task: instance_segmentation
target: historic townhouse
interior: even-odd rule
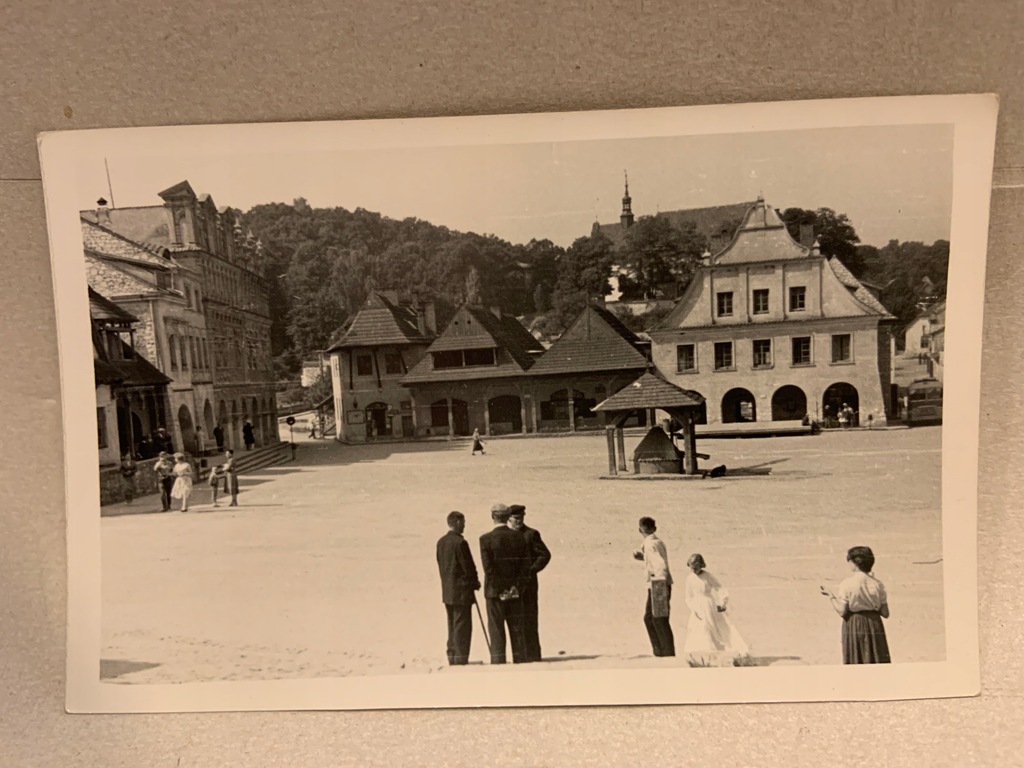
[[[201,309],[201,275],[176,263],[162,247],[145,248],[101,226],[82,219],[81,225],[88,285],[133,317],[133,347],[169,379],[167,414],[162,412],[155,423],[144,417],[132,433],[122,433],[122,440],[127,440],[145,458],[149,458],[147,446],[160,426],[171,434],[173,446],[197,454],[201,433],[196,432],[198,407],[213,398],[213,372],[210,365],[205,318]]]
[[[190,380],[196,396],[186,415],[179,407],[176,430],[186,450],[201,442],[210,445],[218,425],[228,447],[242,446],[242,428],[246,420],[252,422],[257,445],[278,443],[274,375],[270,351],[270,321],[267,283],[252,267],[262,245],[244,233],[234,211],[217,207],[208,195],[197,196],[186,180],[161,192],[162,205],[82,211],[82,217],[153,252],[166,255],[182,277],[181,282],[163,286],[179,293],[185,304],[181,313],[166,317],[152,336],[167,347],[167,373],[176,379]],[[196,386],[210,383],[210,392]]]
[[[837,260],[824,258],[814,246],[801,245],[791,238],[775,210],[760,198],[748,210],[731,243],[704,262],[672,312],[650,332],[654,365],[669,382],[705,396],[707,423],[796,420],[808,415],[821,419],[848,404],[863,422],[870,413],[876,423],[883,422],[889,407],[891,313]]]
[[[337,439],[351,443],[398,437],[412,437],[416,433],[412,398],[409,391],[401,385],[402,378],[421,360],[436,334],[436,322],[433,304],[427,303],[415,307],[400,303],[396,292],[374,292],[368,298],[341,339],[327,350],[330,361]]]
[[[538,418],[536,402],[528,403],[529,383],[527,373],[543,350],[542,346],[515,317],[503,313],[499,310],[464,304],[420,360],[400,382],[409,390],[413,429],[416,436],[469,435],[475,428],[486,434],[524,433],[535,430]]]

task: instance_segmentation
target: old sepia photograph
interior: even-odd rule
[[[987,96],[930,96],[668,109],[379,121],[113,129],[45,134],[40,140],[60,345],[68,499],[68,710],[76,712],[533,706],[885,699],[975,695],[978,691],[976,561],[977,427],[988,208],[997,101]]]

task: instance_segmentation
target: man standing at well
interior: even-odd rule
[[[648,589],[644,620],[655,657],[675,656],[674,639],[669,620],[669,611],[672,581],[672,577],[669,569],[666,546],[656,535],[656,524],[654,518],[642,517],[639,521],[639,531],[644,537],[641,548],[633,553],[634,558],[643,561]]]
[[[498,504],[492,507],[491,513],[494,529],[480,537],[481,560],[485,576],[485,592],[490,640],[490,659],[492,664],[506,664],[506,625],[514,663],[528,662],[523,623],[523,604],[522,595],[529,581],[530,559],[526,541],[522,534],[508,527],[509,509],[505,504]]]
[[[469,546],[463,536],[465,525],[465,517],[461,512],[453,511],[447,515],[448,532],[438,540],[436,550],[442,589],[442,600],[446,607],[448,632],[447,657],[450,665],[464,665],[468,663],[472,633],[472,607],[475,601],[473,592],[481,586]]]
[[[522,594],[524,629],[527,657],[527,661],[542,661],[538,622],[538,604],[539,586],[537,574],[544,569],[551,559],[551,553],[542,540],[540,532],[527,526],[524,520],[526,508],[522,505],[509,505],[510,516],[508,525],[511,529],[520,532],[526,540],[530,561],[530,573],[526,588]]]

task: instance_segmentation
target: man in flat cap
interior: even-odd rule
[[[436,553],[442,587],[442,599],[446,608],[448,629],[447,654],[449,665],[464,665],[468,663],[472,633],[472,608],[474,601],[474,592],[481,586],[469,546],[463,536],[465,525],[464,513],[453,511],[447,515],[448,532],[437,542]]]
[[[527,661],[542,661],[538,625],[538,602],[539,586],[537,574],[544,569],[551,559],[551,554],[537,530],[527,526],[524,520],[526,509],[524,505],[515,504],[509,506],[510,515],[508,524],[511,529],[520,532],[526,541],[530,559],[530,573],[526,588],[522,596],[524,620],[524,629],[527,652]]]
[[[523,604],[522,595],[527,587],[530,571],[530,559],[525,537],[508,527],[509,509],[505,504],[496,504],[491,511],[494,528],[480,537],[481,560],[485,576],[484,590],[487,608],[490,643],[490,659],[492,664],[506,664],[506,625],[514,663],[521,663],[528,660],[523,623]]]

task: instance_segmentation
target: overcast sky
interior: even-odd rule
[[[546,238],[564,246],[589,233],[593,221],[617,222],[623,193],[623,172],[627,170],[635,215],[748,201],[762,194],[773,207],[830,208],[848,215],[864,243],[881,246],[891,239],[931,241],[949,238],[952,191],[952,126],[945,124],[791,130],[776,132],[469,146],[334,150],[268,147],[263,151],[197,151],[181,145],[120,148],[115,141],[105,148],[116,207],[161,204],[158,192],[186,178],[198,194],[209,193],[217,204],[246,210],[259,203],[286,202],[302,196],[314,207],[365,208],[395,218],[415,217],[456,230],[492,234],[515,243]],[[77,173],[80,208],[93,208],[98,197],[109,197],[103,156],[90,153],[79,158]]]

